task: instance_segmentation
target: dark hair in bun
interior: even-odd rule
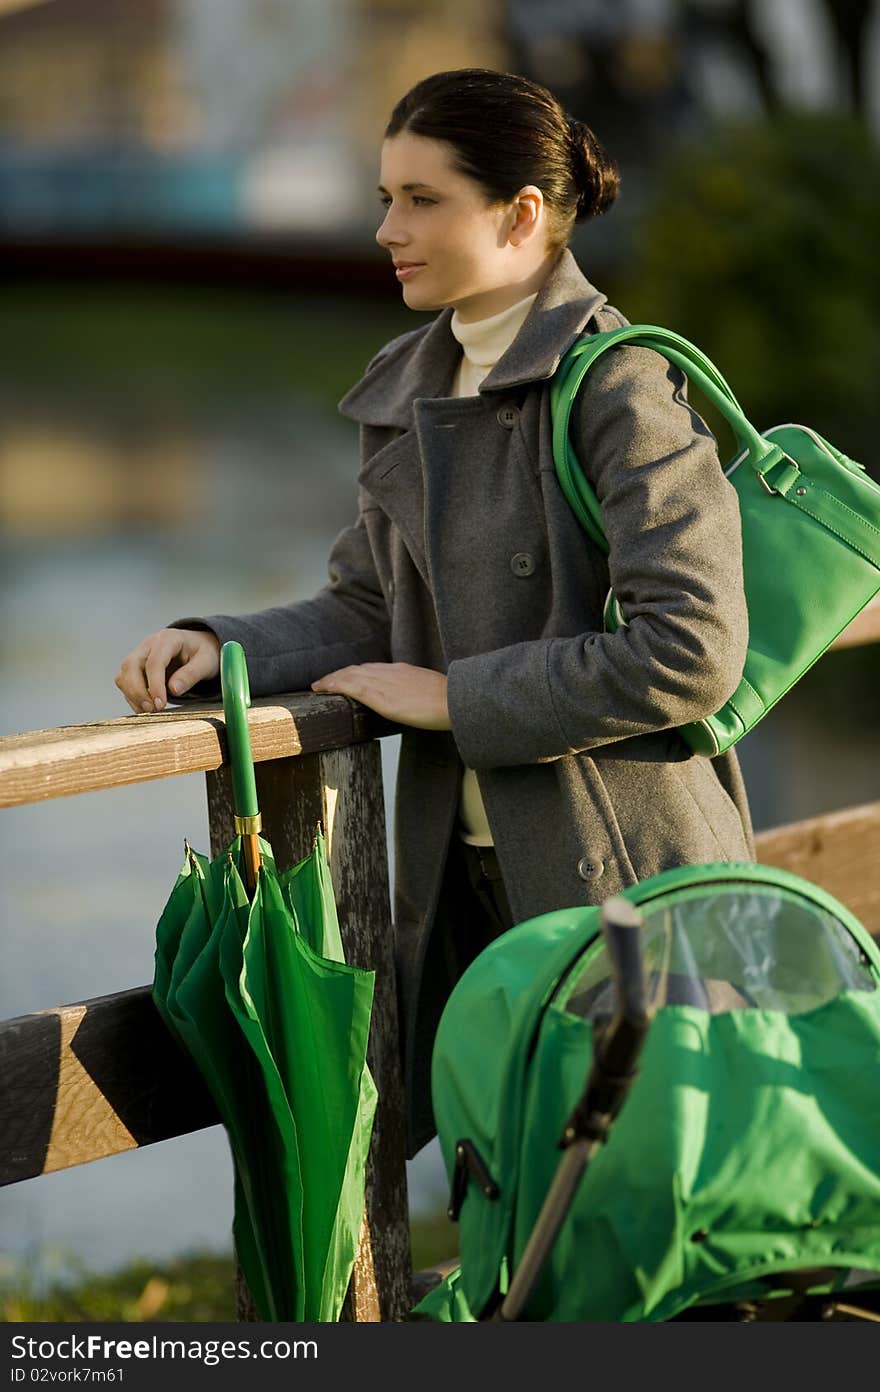
[[[619,171],[589,126],[576,118],[567,117],[571,143],[573,177],[578,190],[578,200],[575,220],[580,221],[603,213],[616,199],[620,184]]]
[[[416,84],[395,105],[383,136],[390,138],[404,131],[447,143],[455,169],[479,183],[491,203],[511,201],[523,186],[533,184],[542,190],[548,225],[548,250],[558,250],[568,244],[575,223],[604,213],[618,195],[620,176],[616,165],[587,124],[567,115],[554,95],[543,86],[517,74],[474,68],[435,73]]]

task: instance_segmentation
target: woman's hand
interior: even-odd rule
[[[405,663],[379,663],[375,662],[348,666],[334,671],[311,683],[312,690],[351,696],[389,720],[423,729],[450,730],[451,726],[447,704],[447,677],[442,673]]]
[[[162,629],[146,637],[122,662],[115,683],[135,713],[159,711],[166,705],[166,676],[174,675],[167,685],[172,698],[190,689],[196,682],[217,676],[220,669],[220,641],[212,630]]]

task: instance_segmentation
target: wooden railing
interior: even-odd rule
[[[377,737],[398,729],[346,697],[305,694],[254,702],[248,715],[263,828],[281,870],[309,854],[316,822],[323,825],[346,960],[376,970],[368,1060],[379,1094],[366,1178],[364,1222],[343,1318],[360,1321],[403,1319],[412,1302],[403,1114],[380,745]],[[11,1183],[215,1125],[220,1118],[198,1072],[169,1035],[152,1002],[149,986],[5,1020],[0,1030],[0,1183]],[[211,705],[0,738],[0,806],[9,807],[200,771],[206,774],[210,851],[216,857],[234,838],[232,797],[222,708]],[[238,1277],[239,1317],[253,1318],[251,1302]]]
[[[380,740],[399,729],[348,698],[307,693],[255,701],[249,714],[263,829],[281,870],[307,856],[317,820],[324,828],[346,960],[377,971],[368,1059],[379,1093],[366,1179],[364,1216],[358,1254],[342,1318],[359,1321],[400,1321],[436,1276],[411,1272],[403,1113]],[[220,1119],[198,1072],[168,1034],[153,1005],[148,985],[0,1022],[0,1183],[8,1184],[215,1125]],[[0,806],[11,807],[199,771],[206,776],[211,855],[216,857],[233,838],[232,800],[222,708],[206,706],[0,737]],[[851,909],[873,934],[880,936],[880,858],[871,853],[880,836],[880,801],[764,831],[755,838],[758,861],[790,870],[826,888]],[[880,640],[879,599],[833,645],[833,649]],[[239,1317],[255,1318],[248,1294],[239,1279]]]

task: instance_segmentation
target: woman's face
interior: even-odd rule
[[[467,322],[497,313],[531,291],[522,287],[545,259],[541,192],[528,185],[512,203],[488,206],[485,193],[475,181],[452,168],[450,148],[442,142],[403,131],[382,144],[379,196],[386,212],[375,239],[390,254],[395,266],[413,262],[418,268],[398,276],[406,305],[413,310],[438,310],[452,305]]]

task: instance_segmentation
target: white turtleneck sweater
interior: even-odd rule
[[[512,343],[537,297],[535,292],[495,315],[475,322],[462,323],[455,310],[450,321],[451,332],[462,346],[462,354],[453,383],[451,395],[455,397],[477,395],[481,383]],[[493,841],[475,771],[465,766],[458,812],[458,833],[466,843],[491,847]]]

